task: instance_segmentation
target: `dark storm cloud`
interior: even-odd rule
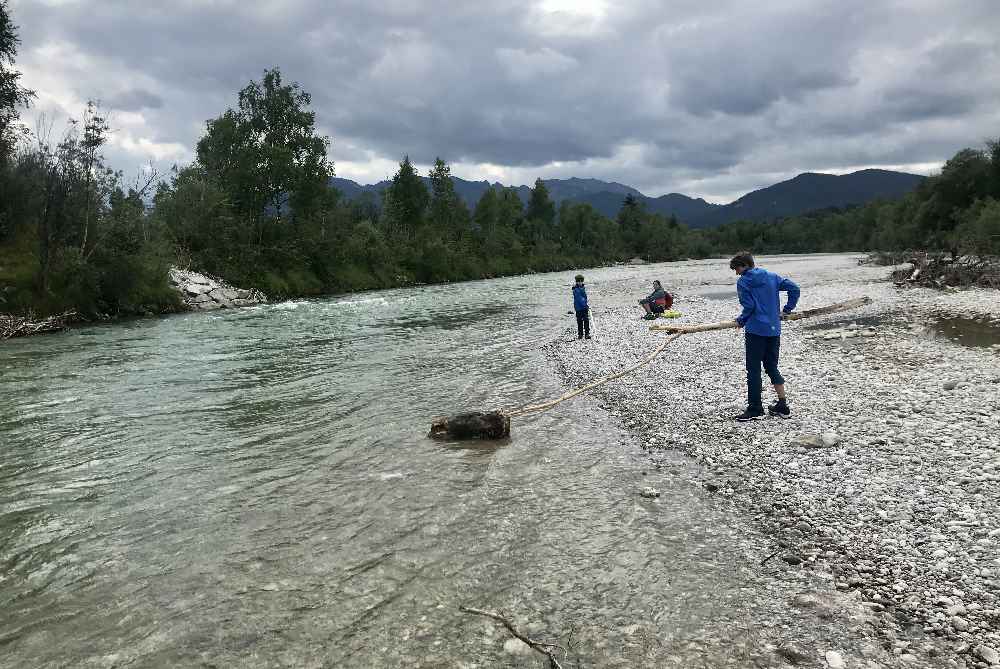
[[[387,170],[406,153],[423,165],[440,156],[454,163],[457,176],[530,182],[536,177],[592,176],[627,182],[655,194],[692,188],[691,194],[723,198],[799,171],[940,162],[957,149],[1000,134],[999,13],[993,0],[962,2],[828,0],[768,2],[572,2],[557,0],[435,4],[395,0],[373,3],[357,0],[242,3],[236,1],[155,3],[13,0],[12,10],[22,32],[21,65],[26,84],[40,91],[39,108],[77,114],[85,98],[100,99],[120,113],[112,156],[126,168],[152,157],[160,161],[189,160],[205,121],[235,104],[236,91],[274,65],[312,94],[319,128],[333,137],[332,155],[342,176],[361,178]]]

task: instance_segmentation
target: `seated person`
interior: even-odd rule
[[[648,320],[655,319],[657,315],[672,307],[673,299],[671,295],[663,290],[660,280],[653,280],[653,292],[645,298],[638,301],[646,313],[643,318]]]

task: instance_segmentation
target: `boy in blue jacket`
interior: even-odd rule
[[[763,418],[761,365],[773,384],[778,399],[776,403],[768,407],[768,413],[783,418],[790,418],[790,412],[786,398],[784,380],[778,369],[782,315],[792,312],[800,297],[800,289],[793,281],[755,266],[754,258],[748,253],[741,253],[732,258],[729,266],[738,274],[737,291],[742,310],[736,321],[745,333],[748,404],[747,409],[734,420],[742,422]],[[782,290],[788,294],[785,306],[781,309],[779,294]]]
[[[588,300],[584,284],[584,275],[576,275],[575,280],[576,284],[572,287],[574,306],[578,328],[578,339],[590,339],[589,312]]]

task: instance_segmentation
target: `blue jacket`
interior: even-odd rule
[[[788,314],[796,307],[800,294],[800,289],[793,281],[763,269],[754,267],[750,269],[740,276],[737,283],[738,296],[743,309],[737,320],[749,333],[762,336],[780,336],[781,330],[779,290],[789,293],[783,311]]]
[[[574,302],[574,309],[577,311],[588,309],[588,300],[584,285],[580,284],[576,284],[572,287]]]

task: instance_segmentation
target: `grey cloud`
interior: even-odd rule
[[[142,89],[129,89],[117,93],[102,101],[113,109],[124,111],[140,111],[144,109],[158,109],[163,107],[164,103],[163,99],[158,95]]]
[[[312,94],[318,125],[331,133],[336,155],[353,162],[376,158],[398,161],[405,152],[422,164],[438,156],[462,164],[489,163],[546,176],[594,176],[632,183],[654,195],[690,187],[692,195],[713,195],[789,172],[865,164],[902,164],[946,159],[956,148],[999,134],[1000,62],[995,34],[1000,34],[1000,14],[991,0],[944,4],[917,2],[876,3],[860,0],[776,0],[763,5],[738,1],[611,4],[600,18],[545,14],[531,2],[457,3],[442,9],[403,0],[375,3],[359,0],[240,3],[137,3],[120,0],[60,5],[15,0],[12,7],[22,38],[21,61],[62,81],[57,99],[74,90],[82,97],[103,97],[111,108],[142,113],[148,140],[193,147],[205,122],[236,103],[236,91],[274,65]],[[80,59],[46,60],[53,45],[71,45]]]

